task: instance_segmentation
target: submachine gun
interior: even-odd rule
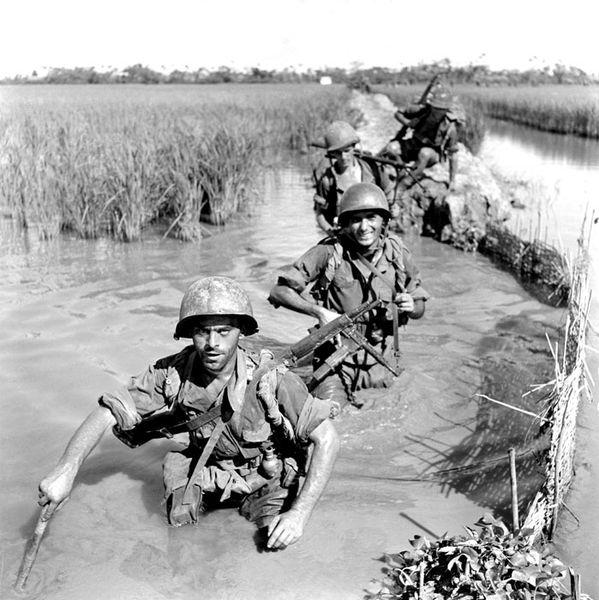
[[[341,315],[332,321],[320,327],[316,326],[309,330],[310,334],[287,349],[278,359],[282,363],[292,368],[303,358],[308,355],[316,348],[338,336],[345,338],[342,342],[337,344],[337,348],[312,375],[307,385],[308,389],[311,391],[347,358],[362,349],[372,356],[379,363],[386,368],[395,376],[399,374],[396,368],[390,364],[382,354],[374,348],[358,330],[359,319],[365,314],[379,306],[382,302],[379,298],[366,302],[351,311]]]
[[[365,314],[379,306],[382,302],[379,298],[366,302],[322,326],[316,326],[310,329],[309,334],[285,350],[275,359],[275,363],[293,367],[302,359],[310,355],[316,348],[338,336],[345,339],[337,348],[313,374],[307,386],[312,391],[327,375],[333,371],[348,357],[362,349],[396,376],[398,372],[366,339],[358,330],[359,321]],[[153,439],[162,438],[169,438],[178,433],[191,432],[214,420],[221,412],[220,404],[203,414],[191,418],[182,411],[176,403],[171,408],[146,416],[133,429],[123,430],[117,424],[113,428],[114,435],[131,448],[140,446]]]

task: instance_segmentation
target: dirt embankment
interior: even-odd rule
[[[509,201],[505,198],[489,168],[460,144],[457,156],[458,168],[454,184],[450,191],[448,183],[448,167],[444,162],[426,170],[423,178],[416,182],[408,177],[409,188],[398,196],[400,215],[395,225],[400,230],[414,229],[441,241],[466,250],[475,250],[484,235],[487,224],[500,224],[508,218],[511,208]],[[380,94],[361,94],[356,92],[352,98],[352,106],[362,113],[363,119],[358,129],[364,150],[374,153],[379,152],[396,133],[399,126],[393,115],[396,108],[387,96]],[[391,179],[396,178],[396,170],[390,166],[388,172]]]

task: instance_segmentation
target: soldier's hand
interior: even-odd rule
[[[303,534],[305,519],[303,515],[296,510],[292,509],[274,517],[268,528],[268,533],[267,548],[272,549],[282,549],[298,541]]]
[[[322,326],[327,324],[340,316],[340,314],[330,310],[321,307],[318,313],[318,317],[319,325]]]
[[[59,507],[68,499],[73,486],[74,478],[74,474],[69,466],[63,466],[55,469],[45,478],[39,483],[38,504],[42,506],[49,504]]]
[[[415,306],[414,301],[412,297],[409,293],[400,293],[395,296],[394,301],[397,306],[399,311],[409,313],[413,313]]]

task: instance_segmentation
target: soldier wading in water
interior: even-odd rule
[[[314,196],[314,207],[317,223],[321,229],[328,233],[332,233],[336,226],[336,222],[338,202],[345,190],[355,183],[365,182],[375,184],[383,190],[389,204],[394,202],[395,188],[382,168],[381,170],[374,160],[358,157],[354,154],[356,145],[361,141],[355,130],[346,121],[334,121],[329,126],[324,135],[324,139],[316,145],[325,149],[330,164],[321,175],[315,174],[316,182],[316,192]]]
[[[191,338],[193,343],[176,354],[159,360],[131,380],[128,386],[100,397],[99,404],[75,432],[57,466],[40,484],[40,505],[58,505],[68,498],[80,466],[108,428],[113,426],[116,436],[132,446],[140,445],[135,432],[157,412],[176,416],[189,434],[189,444],[166,455],[163,466],[167,515],[170,525],[196,523],[202,510],[218,505],[238,506],[241,514],[256,524],[265,537],[267,548],[282,549],[298,540],[329,478],[339,447],[337,434],[330,420],[336,408],[333,403],[313,397],[299,378],[285,368],[274,363],[270,352],[263,350],[258,358],[238,347],[240,336],[254,334],[258,329],[247,294],[235,281],[222,277],[208,277],[191,284],[183,298],[175,338]],[[313,453],[301,489],[300,482],[309,448]]]
[[[418,319],[423,316],[428,295],[420,285],[419,272],[413,261],[411,253],[397,236],[387,231],[390,213],[385,195],[381,189],[372,183],[357,183],[348,188],[342,196],[337,209],[339,234],[326,238],[310,249],[296,261],[279,272],[277,282],[270,292],[270,303],[313,316],[322,326],[368,300],[381,299],[384,306],[369,313],[367,321],[360,324],[361,333],[371,345],[387,359],[394,353],[398,359],[397,338],[397,327],[412,319]],[[315,396],[345,404],[349,402],[360,406],[353,392],[362,388],[388,386],[391,378],[387,370],[363,349],[344,359],[314,390]],[[315,371],[337,351],[334,342],[321,345],[315,350],[313,367]]]

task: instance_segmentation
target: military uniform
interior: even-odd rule
[[[390,206],[394,201],[394,186],[384,171],[361,158],[355,157],[356,168],[354,174],[350,173],[338,175],[332,166],[327,168],[317,182],[314,198],[314,211],[323,214],[327,222],[332,226],[337,215],[337,208],[338,202],[345,190],[355,183],[364,182],[375,184],[382,189]]]
[[[398,139],[402,150],[402,159],[407,162],[418,161],[418,151],[423,147],[429,147],[436,151],[442,161],[449,154],[455,154],[458,150],[458,134],[455,121],[448,117],[448,111],[443,109],[433,107],[428,104],[411,110],[403,111],[405,117],[412,120],[413,136],[406,139]]]
[[[405,289],[415,300],[428,298],[427,292],[422,288],[419,272],[408,249],[398,237],[388,232],[380,241],[378,250],[370,261],[382,275],[393,284],[394,289],[366,268],[344,238],[329,237],[310,249],[299,260],[279,271],[279,283],[288,286],[300,294],[304,293],[312,282],[310,293],[320,305],[335,312],[344,313],[373,298],[379,298],[389,303],[394,295]],[[324,380],[314,392],[318,397],[344,402],[358,389],[369,387],[386,387],[390,381],[389,372],[362,349],[345,362],[337,372]],[[389,360],[392,352],[392,319],[387,308],[382,308],[365,324],[361,325],[361,332],[373,346]],[[325,344],[316,351],[314,369],[318,367],[335,349],[333,344]],[[407,316],[401,316],[403,323],[407,322]]]
[[[167,515],[171,524],[178,525],[196,521],[201,510],[214,505],[239,506],[240,513],[260,527],[266,526],[274,516],[288,509],[297,492],[305,454],[311,433],[325,420],[335,416],[336,408],[334,404],[313,397],[299,378],[291,372],[270,362],[260,363],[257,358],[241,349],[237,350],[236,367],[226,387],[215,394],[208,383],[211,379],[201,372],[194,346],[189,346],[176,354],[159,360],[139,375],[131,378],[129,385],[113,393],[103,395],[99,402],[111,410],[122,430],[129,430],[144,416],[167,410],[178,410],[190,417],[205,414],[216,406],[221,406],[220,412],[224,426],[208,459],[195,481],[191,495],[193,502],[183,501],[183,493],[204,446],[217,425],[210,421],[189,434],[189,445],[166,455],[163,466]],[[260,466],[263,444],[273,442],[281,463],[281,472],[255,490],[248,483],[248,476],[255,474]]]

